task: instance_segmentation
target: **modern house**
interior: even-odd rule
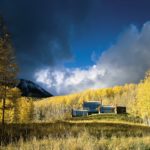
[[[108,105],[101,105],[103,104],[99,101],[85,101],[87,102],[83,102],[83,109],[80,110],[76,109],[72,109],[72,115],[73,117],[80,116],[85,116],[93,114],[109,113],[113,113],[122,114],[126,113],[126,107],[122,106],[115,106],[117,107]]]
[[[100,113],[100,109],[102,106],[101,102],[97,101],[86,101],[88,102],[84,102],[83,105],[83,110],[87,110],[89,115],[91,114]]]

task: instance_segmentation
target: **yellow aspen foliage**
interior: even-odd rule
[[[32,121],[33,117],[33,110],[34,108],[32,99],[27,98],[23,97],[22,97],[18,99],[17,98],[16,106],[15,104],[14,118],[14,122],[26,123],[30,121]]]
[[[14,110],[13,106],[13,102],[11,100],[7,99],[6,100],[6,108],[7,108],[5,112],[5,118],[6,116],[5,122],[9,122],[9,123],[13,122]],[[0,119],[2,119],[2,113],[0,110]],[[2,102],[0,102],[0,107],[2,107]]]
[[[150,72],[149,70],[146,74],[144,81],[141,82],[138,86],[137,96],[136,107],[136,113],[142,117],[147,121],[150,123]]]
[[[122,92],[122,87],[120,86],[117,86],[113,87],[114,94],[119,94],[119,96]]]
[[[6,95],[7,97],[5,107],[5,122],[9,123],[14,122],[14,117],[16,109],[15,110],[16,106],[16,102],[19,97],[21,97],[21,93],[19,89],[17,88],[8,88],[7,91],[7,95]],[[0,119],[2,119],[2,113],[0,110]],[[2,101],[0,101],[0,108],[2,108]]]

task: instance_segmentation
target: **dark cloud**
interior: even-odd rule
[[[53,66],[57,64],[61,64],[63,61],[68,60],[72,58],[70,42],[69,40],[72,28],[72,26],[76,26],[81,25],[85,18],[87,14],[89,7],[88,0],[28,0],[23,0],[25,1],[17,0],[0,0],[0,12],[4,17],[11,32],[14,43],[16,49],[17,59],[20,65],[21,75],[22,77],[31,78],[35,70],[41,67],[46,66]]]

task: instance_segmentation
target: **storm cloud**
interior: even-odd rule
[[[40,0],[0,0],[0,14],[3,16],[10,31],[16,52],[17,59],[20,69],[19,78],[26,78],[37,82],[54,94],[64,94],[78,92],[88,88],[98,88],[133,82],[136,83],[140,81],[144,76],[145,71],[149,70],[150,64],[150,22],[145,22],[149,19],[149,9],[150,3],[146,0],[145,1],[141,0],[137,2],[129,1],[121,1],[115,0],[115,2],[107,0],[94,0]],[[115,43],[116,37],[123,29],[128,29],[121,34]],[[74,60],[74,65],[71,64],[68,68],[66,62],[71,62],[69,61]],[[92,64],[88,58],[91,53]],[[105,49],[103,50],[96,50],[100,47]],[[136,26],[132,25],[128,27],[132,23],[138,25]],[[114,44],[110,46],[109,42],[113,42]],[[79,59],[73,60],[74,58],[84,57]],[[142,26],[143,22],[147,23]]]
[[[40,70],[35,73],[35,77],[37,81],[45,86],[53,92],[53,88],[57,94],[63,94],[77,92],[90,88],[99,88],[125,84],[126,83],[136,83],[140,81],[144,76],[145,72],[150,68],[150,22],[146,22],[140,31],[136,26],[132,25],[124,32],[122,34],[118,39],[118,41],[105,51],[103,53],[99,58],[95,65],[89,67],[85,69],[77,68],[68,69],[70,68],[64,68],[61,70],[52,70],[48,68]]]
[[[88,0],[55,0],[27,0],[23,1],[17,0],[0,0],[0,12],[4,17],[9,29],[12,34],[12,37],[16,51],[17,56],[17,60],[20,66],[20,77],[25,78],[31,79],[33,77],[34,71],[40,68],[48,66],[54,67],[52,66],[63,64],[63,62],[68,61],[72,58],[71,48],[69,39],[73,28],[77,26],[82,26],[82,23],[86,17],[89,7]]]

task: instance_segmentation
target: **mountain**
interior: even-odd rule
[[[42,88],[38,85],[31,81],[23,79],[20,79],[18,84],[17,87],[21,90],[22,94],[22,96],[31,97],[37,98],[41,98],[52,97],[53,95]]]

